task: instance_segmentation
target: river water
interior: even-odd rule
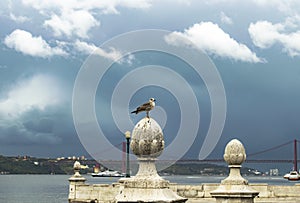
[[[69,175],[0,175],[0,203],[68,203],[68,181]],[[181,184],[192,184],[194,185],[204,183],[219,183],[225,178],[218,176],[219,177],[197,176],[165,176],[163,177],[171,182]],[[256,176],[254,177],[246,177],[250,183],[266,183],[274,185],[293,185],[297,182],[290,182],[286,180],[281,177],[264,177]],[[94,184],[118,182],[118,178],[94,178],[90,176],[85,176],[87,179],[87,183]]]

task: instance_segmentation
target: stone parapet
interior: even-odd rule
[[[296,203],[300,202],[300,185],[296,184],[292,186],[270,185],[262,183],[257,184],[249,184],[249,187],[255,190],[260,192],[258,197],[253,198],[255,203]],[[118,193],[120,188],[120,184],[116,183],[117,184],[95,184],[91,185],[87,184],[77,185],[76,187],[76,191],[73,191],[77,194],[72,198],[68,198],[70,203],[90,203],[94,200],[96,202],[108,203],[115,202],[114,198]],[[216,202],[215,198],[210,195],[210,192],[218,188],[219,184],[208,184],[208,183],[196,185],[181,185],[170,183],[169,188],[180,196],[188,199],[187,203],[205,202],[207,203],[212,202]]]
[[[164,179],[159,178],[148,180],[150,179],[144,178],[140,178],[138,179],[124,179],[119,181],[120,183],[124,183],[124,187],[127,188],[147,188],[151,189],[164,188],[168,188],[169,186],[169,181],[164,180]]]
[[[108,203],[115,202],[115,197],[119,190],[119,184],[114,184],[110,185],[106,184],[96,184],[90,185],[85,184],[81,185],[76,185],[76,190],[74,198],[69,198],[69,202],[72,203],[92,203],[92,202],[96,203],[103,202]]]
[[[246,157],[244,146],[237,140],[233,140],[226,146],[225,150],[224,159],[228,163],[230,170],[229,176],[223,180],[218,184],[212,184],[200,183],[197,185],[179,185],[165,180],[158,175],[155,164],[155,160],[163,150],[164,146],[162,131],[156,121],[150,118],[144,118],[136,126],[133,133],[133,141],[131,145],[135,154],[138,158],[139,162],[139,168],[138,173],[130,178],[121,178],[118,183],[110,184],[96,184],[90,185],[86,183],[86,179],[79,173],[81,166],[77,160],[74,164],[74,175],[69,180],[69,203],[104,203],[135,202],[152,203],[156,202],[163,203],[183,202],[194,203],[274,203],[300,203],[300,183],[293,186],[286,186],[262,184],[249,184],[247,180],[242,177],[240,173],[241,164],[245,161]]]

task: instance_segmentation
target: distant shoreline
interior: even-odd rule
[[[1,156],[0,154],[0,175],[6,175],[10,174],[13,175],[22,174],[51,175],[73,175],[73,165],[75,160],[71,159],[44,158],[40,158],[25,156],[11,157]],[[207,163],[187,163],[185,164],[175,164],[159,172],[162,175],[168,176],[169,175],[188,175],[192,176],[196,175],[205,176],[226,176],[228,173],[228,167],[226,166]],[[83,174],[89,174],[93,172],[93,168],[97,165],[100,165],[94,160],[90,160],[86,159],[84,160],[80,160],[80,164],[88,166],[80,172]],[[242,174],[249,176],[255,175],[255,170],[246,167],[242,167]],[[137,167],[132,166],[133,174],[136,172]],[[120,166],[116,166],[116,168],[120,168]],[[101,166],[102,168],[105,166]]]

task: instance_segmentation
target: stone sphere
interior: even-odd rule
[[[230,165],[240,165],[246,160],[246,156],[245,149],[243,145],[239,140],[235,139],[232,139],[226,146],[224,156],[224,160]]]
[[[133,152],[137,157],[142,158],[157,158],[162,152],[164,148],[164,140],[162,130],[158,123],[153,119],[151,118],[143,118],[136,124],[133,130],[130,145],[130,147]]]

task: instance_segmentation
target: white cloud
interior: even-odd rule
[[[107,51],[103,49],[99,48],[97,49],[95,53],[106,58],[110,59],[115,61],[121,58],[122,57],[122,53],[115,49],[116,48],[110,47],[110,50]]]
[[[60,0],[22,0],[24,5],[32,7],[37,10],[48,19],[44,21],[44,26],[52,29],[55,36],[60,36],[64,35],[68,37],[72,37],[73,36],[83,38],[88,38],[88,33],[91,29],[100,25],[100,21],[94,17],[97,15],[102,14],[117,14],[120,12],[116,9],[119,7],[133,8],[144,9],[149,8],[151,5],[148,0],[99,0],[70,0],[66,1]]]
[[[116,48],[111,47],[107,50],[100,48],[93,44],[89,44],[89,43],[78,40],[76,40],[76,41],[74,44],[75,49],[82,53],[87,54],[97,54],[105,58],[109,59],[113,61],[117,61],[119,63],[126,63],[130,65],[132,64],[135,59],[134,55],[130,54],[123,56],[123,54],[121,51],[114,49]]]
[[[273,24],[273,23],[266,21],[259,21],[255,23],[251,23],[248,29],[248,31],[253,42],[256,46],[261,48],[264,49],[268,48],[274,45],[275,44],[279,44],[283,46],[283,51],[288,53],[291,56],[296,56],[300,55],[300,30],[296,31],[288,31],[290,28],[295,29],[295,25],[288,19],[286,22],[282,23]]]
[[[91,44],[78,40],[76,40],[76,41],[74,44],[75,49],[85,54],[93,54],[91,53],[97,54],[105,58],[110,59],[114,61],[121,59],[122,55],[122,53],[111,46],[109,50],[105,50],[94,45],[95,44]]]
[[[23,30],[17,29],[10,34],[10,35],[6,36],[4,42],[7,47],[15,49],[15,50],[27,55],[35,56],[45,58],[50,57],[56,55],[64,56],[68,54],[65,51],[58,47],[51,47],[41,36],[35,37],[29,32]]]
[[[167,42],[176,45],[192,45],[186,40],[182,40],[182,37],[186,38],[190,41],[198,48],[206,53],[211,54],[222,57],[241,61],[257,63],[258,62],[264,62],[264,59],[258,58],[255,53],[250,50],[247,46],[241,43],[238,43],[235,39],[231,38],[229,34],[225,33],[218,25],[211,22],[202,22],[198,24],[195,24],[191,27],[187,29],[182,32],[174,32],[166,38]]]
[[[0,98],[0,114],[1,114],[9,118],[10,117],[14,118],[19,116],[25,112],[34,109],[43,110],[47,107],[61,104],[65,99],[63,95],[58,81],[54,78],[48,75],[35,75],[33,77],[23,81],[18,84],[10,90],[5,98]]]
[[[73,11],[68,11],[64,12],[59,16],[55,14],[51,15],[51,19],[45,21],[44,24],[46,27],[50,27],[54,32],[55,37],[56,36],[60,36],[64,35],[68,37],[75,36],[77,36],[81,38],[88,38],[88,34],[87,34],[90,29],[96,26],[100,25],[100,24],[89,12],[84,10],[75,11],[71,10]]]
[[[78,40],[76,40],[74,44],[75,49],[82,53],[87,54],[88,54],[88,55],[93,53],[98,47],[96,45],[87,43],[87,42],[82,41]]]
[[[100,0],[102,1],[96,0],[70,0],[66,1],[58,0],[22,0],[23,4],[30,6],[40,11],[44,10],[55,9],[59,9],[60,11],[65,10],[76,10],[80,9],[85,10],[97,10],[104,11],[104,13],[118,13],[117,8],[118,7],[135,8],[142,9],[146,9],[150,7],[151,5],[150,0]]]
[[[257,5],[261,7],[270,8],[274,7],[275,8],[279,11],[286,14],[290,15],[294,15],[298,13],[299,14],[300,5],[300,1],[298,0],[286,0],[282,1],[278,0],[253,0],[253,2]]]
[[[10,13],[10,19],[18,23],[22,23],[26,22],[30,20],[31,19],[25,16],[16,16],[12,13]]]
[[[221,21],[222,23],[232,25],[233,23],[232,19],[229,17],[223,12],[222,11],[220,15]]]

